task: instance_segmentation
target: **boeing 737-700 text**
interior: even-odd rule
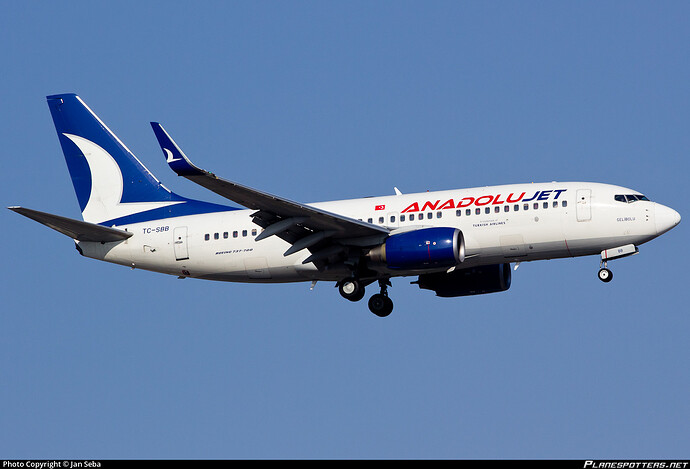
[[[395,190],[396,195],[304,204],[228,181],[195,166],[159,123],[151,123],[167,163],[174,172],[246,208],[242,209],[185,198],[167,189],[76,94],[61,94],[46,97],[82,213],[82,221],[20,207],[10,209],[73,238],[80,254],[104,261],[177,276],[220,281],[270,283],[274,282],[335,281],[341,295],[352,302],[364,298],[366,286],[378,281],[379,291],[369,299],[369,308],[376,316],[388,316],[394,307],[387,290],[393,277],[415,276],[418,288],[431,290],[441,297],[453,297],[506,291],[511,285],[511,263],[591,255],[600,255],[599,278],[606,283],[613,278],[606,262],[638,253],[638,246],[668,231],[681,221],[676,210],[651,201],[639,192],[619,186],[584,182],[521,184],[408,194]]]

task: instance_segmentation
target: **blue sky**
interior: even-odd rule
[[[401,278],[393,282],[394,313],[383,321],[369,313],[365,304],[345,302],[331,284],[249,285],[183,280],[80,258],[69,239],[4,209],[0,214],[5,242],[0,341],[0,458],[690,458],[690,355],[687,274],[687,222],[641,248],[639,255],[610,263],[616,278],[606,286],[596,278],[598,257],[521,264],[507,293],[443,300]],[[18,205],[78,218],[79,211],[44,96],[76,91],[158,178],[179,195],[224,202],[167,169],[148,122],[160,121],[196,163],[228,179],[304,202],[407,192],[554,180],[596,181],[628,186],[688,216],[687,178],[690,149],[690,5],[686,2],[157,2],[26,2],[5,2],[0,8],[0,83],[5,92],[0,130],[3,154],[0,196],[3,206]]]

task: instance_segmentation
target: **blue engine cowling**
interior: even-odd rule
[[[389,269],[400,270],[415,270],[454,266],[463,262],[465,254],[464,239],[460,230],[456,228],[444,227],[436,227],[434,228],[426,228],[392,235],[381,245],[371,250],[369,254],[369,259],[376,263],[384,263]]]
[[[422,289],[433,290],[439,297],[453,297],[492,293],[505,291],[509,289],[511,284],[511,274],[510,263],[475,267],[464,269],[457,269],[449,273],[445,272],[422,274],[415,283]]]

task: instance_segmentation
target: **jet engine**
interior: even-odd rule
[[[367,256],[373,263],[384,264],[390,269],[401,270],[414,270],[456,266],[465,260],[465,245],[462,233],[459,229],[447,227],[422,228],[421,229],[392,235],[382,244],[372,249]]]
[[[436,295],[442,297],[455,297],[499,292],[508,290],[511,283],[511,274],[510,263],[475,267],[464,269],[457,269],[449,273],[432,273],[419,275],[418,281],[412,282],[418,284],[420,288],[435,291]]]

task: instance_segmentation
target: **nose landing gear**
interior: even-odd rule
[[[598,278],[603,282],[608,283],[613,279],[613,275],[612,271],[607,268],[607,260],[604,256],[604,253],[602,253],[602,259],[600,262],[600,268],[598,272]]]
[[[610,282],[613,277],[613,273],[607,267],[607,261],[638,254],[639,250],[634,244],[629,244],[613,248],[612,248],[601,251],[600,269],[598,272],[598,278],[602,281],[606,283]]]

